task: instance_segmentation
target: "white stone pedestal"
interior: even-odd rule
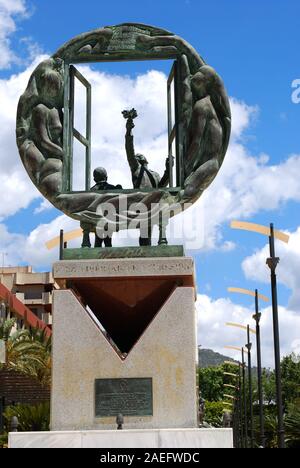
[[[124,429],[197,428],[196,354],[197,350],[194,275],[193,259],[187,258],[144,258],[134,259],[61,261],[54,265],[54,278],[64,288],[54,292],[53,307],[53,370],[51,400],[51,431],[80,431],[116,429],[116,415],[97,417],[95,399],[95,380],[100,379],[152,379],[152,415],[124,415]],[[119,354],[97,322],[87,311],[85,303],[88,303],[113,338],[124,346],[130,346],[126,357]],[[92,433],[81,432],[73,437],[82,439],[83,435],[90,440]],[[151,437],[157,439],[159,432],[151,431]],[[144,329],[139,335],[139,327]],[[108,433],[103,440],[109,438]]]
[[[158,430],[123,430],[119,431],[115,430],[105,431],[51,432],[29,433],[9,433],[9,448],[93,448],[104,449],[109,448],[113,449],[132,448],[149,448],[156,449],[160,448],[173,449],[191,448],[195,449],[218,448],[233,448],[232,429],[162,429]]]

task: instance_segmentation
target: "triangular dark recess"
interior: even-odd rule
[[[71,287],[84,305],[89,307],[97,319],[111,338],[122,355],[128,354],[134,345],[139,339],[179,283],[174,279],[136,278],[122,278],[111,281],[95,279],[86,279],[72,280],[67,287]]]

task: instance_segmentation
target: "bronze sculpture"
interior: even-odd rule
[[[154,171],[148,169],[148,162],[145,156],[139,153],[135,153],[132,131],[135,126],[133,120],[137,117],[137,113],[135,109],[130,110],[132,111],[123,111],[122,113],[127,120],[126,127],[125,146],[128,162],[131,170],[132,176],[133,188],[138,189],[143,189],[152,188],[154,189],[166,187],[168,183],[169,175],[169,157],[166,161],[166,169],[162,178]]]
[[[175,205],[183,209],[196,201],[215,178],[223,162],[229,142],[231,122],[229,101],[222,81],[214,69],[208,66],[191,45],[181,38],[165,30],[142,24],[125,23],[120,25],[107,27],[79,35],[64,45],[49,59],[41,63],[32,74],[27,89],[20,99],[17,117],[17,141],[22,161],[33,182],[41,192],[54,206],[81,223],[87,237],[88,231],[95,231],[99,222],[108,224],[112,231],[131,228],[131,221],[135,230],[148,219],[152,224],[159,224],[159,213],[170,211],[172,217],[176,212]],[[166,166],[166,171],[162,178],[148,170],[143,159],[129,156],[132,166],[134,188],[130,190],[114,189],[99,191],[90,188],[90,139],[79,134],[73,124],[74,76],[79,77],[88,89],[88,84],[72,64],[113,60],[140,60],[173,59],[176,71],[176,178],[175,187],[170,180],[170,162]],[[73,136],[87,147],[87,159],[86,190],[79,192],[72,191],[72,160]],[[112,219],[103,214],[102,205],[108,203],[114,208],[116,216]],[[129,137],[134,118],[128,117],[128,152],[132,154]],[[131,207],[142,203],[147,213],[142,216]],[[165,235],[161,227],[160,243],[166,243]],[[120,196],[126,199],[126,203],[120,204]],[[142,176],[138,164],[144,167]],[[169,154],[168,162],[172,160]]]

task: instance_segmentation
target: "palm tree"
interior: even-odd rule
[[[285,420],[286,436],[286,441],[289,446],[295,448],[300,448],[300,404],[299,400],[295,400],[294,404],[289,405],[288,412]]]
[[[43,386],[49,386],[51,377],[51,338],[47,338],[43,330],[29,329],[14,330],[16,319],[9,319],[0,324],[0,339],[4,339],[6,346],[6,363],[1,367],[9,370],[13,370],[25,374],[38,380]]]

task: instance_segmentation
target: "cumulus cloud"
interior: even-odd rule
[[[0,219],[14,214],[22,208],[26,208],[34,199],[40,196],[25,172],[19,157],[15,136],[15,127],[17,106],[20,95],[24,92],[31,73],[40,61],[46,58],[40,55],[24,72],[12,75],[9,79],[4,79],[0,80],[0,100],[1,104],[0,109],[0,180],[1,192]]]
[[[131,175],[125,152],[125,139],[126,123],[121,113],[125,109],[137,108],[139,116],[136,120],[136,127],[134,131],[136,152],[146,154],[152,169],[163,174],[165,167],[165,160],[168,154],[167,139],[167,78],[165,74],[155,70],[151,70],[146,73],[135,78],[128,76],[112,75],[97,71],[88,66],[78,66],[79,70],[92,85],[92,167],[103,165],[107,169],[111,183],[120,184],[125,188],[132,188]],[[75,87],[75,127],[85,135],[85,89],[80,85]],[[84,189],[84,148],[76,142],[74,154],[75,165],[74,170],[74,189]]]
[[[220,174],[198,203],[186,212],[173,220],[175,227],[184,226],[186,237],[192,230],[203,249],[219,249],[224,252],[232,251],[236,245],[222,237],[220,227],[234,218],[249,218],[263,210],[275,210],[288,200],[300,201],[300,186],[298,180],[300,155],[292,155],[277,165],[270,163],[270,158],[266,154],[252,155],[246,147],[245,132],[254,122],[259,109],[232,98],[233,127],[231,143]],[[135,135],[136,150],[145,153],[151,162],[151,167],[162,174],[167,151],[166,118],[166,75],[154,70],[134,78],[129,76],[109,75],[85,66],[79,68],[93,86],[93,127],[92,131],[93,149],[93,166],[104,165],[108,170],[110,182],[128,187],[132,183],[124,149],[125,122],[120,112],[126,108],[136,107],[140,116],[136,122]],[[47,251],[45,245],[46,241],[58,235],[60,229],[67,231],[78,227],[78,223],[61,214],[50,223],[39,225],[27,236],[9,232],[2,220],[26,207],[40,195],[28,178],[19,158],[15,142],[15,118],[18,99],[26,87],[30,74],[38,63],[46,57],[39,56],[25,71],[0,82],[0,154],[2,198],[0,206],[0,251],[8,254],[6,264],[30,263],[36,268],[47,269],[58,257],[57,250]],[[229,321],[238,321],[246,324],[251,318],[252,310],[237,305],[226,299],[215,300],[200,294],[197,305],[199,312],[199,343],[206,347],[212,347],[223,353],[225,344],[243,344],[245,336],[236,334],[236,330],[227,329],[224,333],[224,322]],[[280,308],[282,341],[284,353],[299,349],[299,319],[294,311],[300,303],[300,298],[297,292],[297,272],[299,268],[299,228],[288,247],[278,243],[278,253],[282,258],[280,280],[292,289],[292,297],[287,309]],[[243,268],[248,278],[269,281],[269,272],[264,266],[267,247],[244,261]],[[270,307],[263,310],[264,356],[264,365],[273,366],[272,345],[271,312]],[[76,126],[84,134],[84,91],[77,88],[77,111]],[[75,175],[74,186],[80,187],[84,153],[75,147]],[[49,203],[42,201],[36,211],[36,215],[49,208]],[[130,240],[115,236],[115,245],[129,244]],[[183,233],[176,238],[170,233],[172,243],[183,243]],[[137,244],[136,233],[130,233],[133,244]],[[73,244],[79,247],[80,239]]]
[[[67,231],[78,228],[77,222],[63,215],[61,215],[48,224],[41,224],[27,236],[10,232],[4,224],[0,224],[0,252],[7,254],[5,257],[5,265],[13,265],[28,264],[32,265],[37,269],[44,269],[48,270],[50,265],[55,261],[58,260],[58,248],[50,251],[46,248],[45,243],[49,240],[59,235],[60,229]]]
[[[239,134],[236,128],[246,129],[245,124],[239,125],[239,117],[245,122],[251,123],[251,114],[257,111],[241,103],[234,102],[235,114],[233,114],[233,136],[223,165],[218,176],[199,202],[203,205],[205,216],[205,247],[214,248],[222,241],[220,227],[223,223],[228,223],[234,219],[250,219],[260,212],[277,210],[289,201],[300,202],[300,187],[298,176],[300,165],[300,155],[291,155],[278,164],[270,164],[270,158],[264,154],[255,156],[250,153],[246,146],[242,141],[243,133]],[[248,120],[244,117],[248,113]]]
[[[270,164],[268,156],[264,154],[254,155],[250,154],[245,143],[245,133],[255,121],[259,109],[232,98],[231,102],[233,121],[231,142],[222,168],[218,176],[202,198],[191,208],[171,221],[170,241],[178,243],[184,241],[182,227],[191,226],[184,231],[185,237],[191,233],[194,237],[187,247],[199,249],[219,249],[225,253],[234,249],[235,245],[222,237],[222,226],[234,218],[249,218],[263,210],[275,210],[284,203],[291,200],[300,201],[300,188],[297,175],[300,163],[300,155],[292,155],[278,165]],[[129,76],[111,75],[99,71],[89,66],[79,66],[80,70],[92,85],[93,100],[92,113],[92,168],[102,165],[107,168],[110,182],[114,184],[120,183],[127,188],[131,187],[131,176],[125,153],[124,144],[125,123],[121,111],[126,108],[136,107],[139,114],[134,132],[136,150],[147,155],[152,168],[162,174],[167,153],[166,88],[167,77],[161,72],[153,70],[133,78]],[[26,87],[30,75],[37,64],[46,57],[40,56],[25,71],[0,82],[0,98],[2,105],[0,109],[0,159],[1,169],[0,178],[4,199],[0,207],[0,220],[15,213],[20,209],[27,207],[34,199],[40,196],[26,174],[20,161],[15,142],[15,118],[18,99]],[[84,179],[84,150],[80,144],[75,144],[74,163],[74,189],[83,189]],[[85,91],[80,84],[76,89],[75,127],[84,134],[85,130]],[[41,211],[50,205],[43,203],[36,211]],[[179,234],[176,239],[173,233],[179,225]]]
[[[288,306],[292,310],[296,311],[299,310],[300,304],[299,278],[300,264],[300,251],[299,247],[300,243],[300,226],[296,231],[290,234],[290,240],[288,244],[278,241],[276,243],[276,255],[281,258],[277,270],[277,280],[291,290],[291,295]],[[259,281],[266,283],[270,282],[270,271],[266,264],[266,260],[269,256],[269,245],[267,244],[261,249],[257,251],[252,255],[248,257],[243,261],[242,268],[247,278],[252,280]]]
[[[26,3],[26,0],[0,0],[0,69],[9,68],[11,64],[19,61],[11,47],[10,38],[12,34],[16,31],[16,18],[24,18],[28,16],[28,11]]]
[[[247,340],[246,331],[233,327],[225,326],[226,322],[238,323],[244,325],[250,324],[252,328],[255,328],[255,322],[251,319],[255,309],[249,305],[249,308],[237,304],[228,299],[222,298],[215,300],[206,295],[198,295],[197,305],[198,317],[198,343],[205,348],[209,348],[238,360],[242,360],[239,352],[225,349],[224,347],[228,345],[241,347],[245,345]],[[279,307],[280,336],[281,344],[281,354],[282,356],[295,352],[299,352],[300,346],[299,334],[300,324],[300,315],[288,308]],[[273,368],[274,362],[272,312],[271,306],[260,309],[262,313],[261,326],[262,352],[263,366]],[[253,365],[256,365],[256,340],[255,335],[252,335],[253,349]]]

